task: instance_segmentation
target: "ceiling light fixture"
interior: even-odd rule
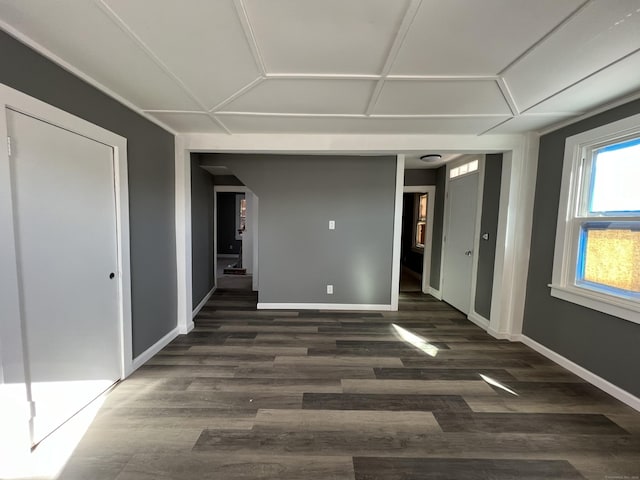
[[[426,154],[428,155],[423,155],[419,157],[421,161],[428,163],[436,162],[442,158],[442,155],[438,154]]]

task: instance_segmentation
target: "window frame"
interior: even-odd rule
[[[428,209],[430,200],[429,196],[429,192],[416,192],[414,195],[414,207],[412,248],[419,253],[423,253],[424,251],[427,240],[427,229]],[[425,243],[421,244],[417,242],[418,227],[420,223],[424,224],[425,232]],[[426,213],[425,217],[420,217],[420,200],[422,196],[426,196]]]
[[[552,280],[549,286],[551,296],[636,323],[640,325],[640,299],[618,295],[610,288],[601,288],[596,285],[578,281],[581,227],[584,222],[616,222],[640,222],[640,216],[630,215],[609,215],[595,216],[589,215],[582,208],[588,198],[589,192],[585,180],[591,175],[594,151],[605,146],[640,137],[640,114],[639,114],[577,134],[566,139],[554,254]]]

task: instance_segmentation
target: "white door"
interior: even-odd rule
[[[442,299],[467,315],[470,310],[473,259],[474,251],[473,252],[478,195],[478,174],[474,173],[451,179],[448,188],[448,226],[445,234],[443,272]]]
[[[22,318],[25,334],[27,372],[35,414],[32,420],[32,442],[36,444],[120,378],[121,374],[121,351],[117,261],[116,212],[114,184],[114,155],[111,147],[23,114],[7,109],[7,120],[12,149],[10,160]]]

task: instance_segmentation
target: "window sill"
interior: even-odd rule
[[[627,300],[584,288],[574,287],[568,287],[557,285],[549,285],[551,296],[569,302],[583,306],[590,309],[630,321],[640,325],[640,304],[631,300]]]

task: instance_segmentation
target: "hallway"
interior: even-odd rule
[[[113,390],[60,478],[102,480],[195,479],[361,479],[601,479],[622,474],[635,479],[640,473],[640,415],[522,344],[495,340],[450,307],[426,295],[404,292],[398,312],[257,311],[254,292],[219,289],[196,318],[196,330],[175,340],[149,362]]]

